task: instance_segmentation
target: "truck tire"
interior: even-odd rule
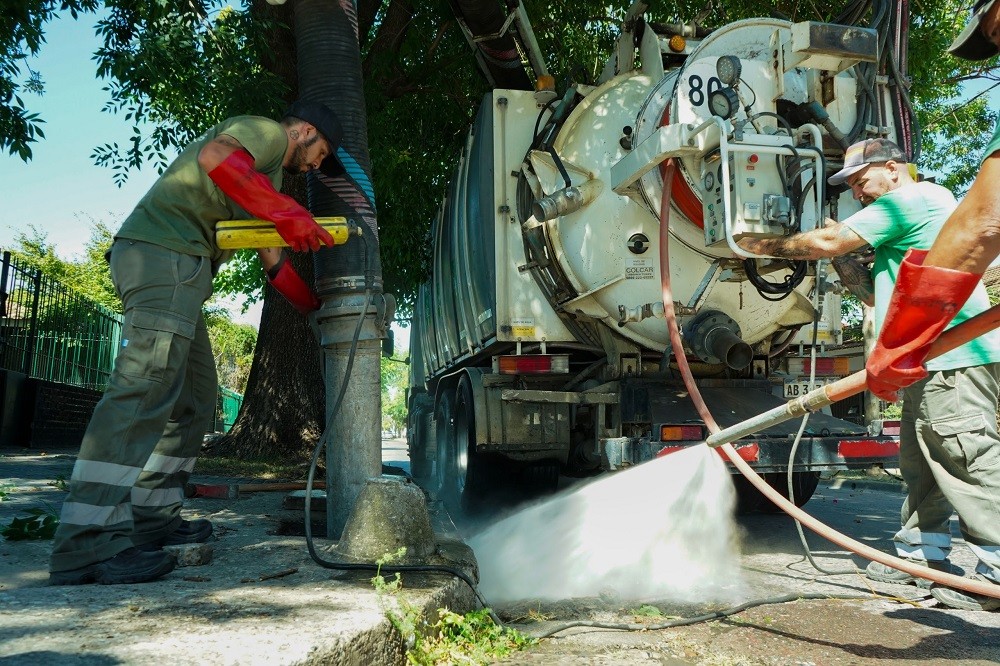
[[[792,487],[795,507],[801,507],[806,504],[813,495],[818,485],[820,472],[793,472]],[[766,481],[785,499],[789,499],[787,476],[787,472],[779,472],[775,473],[768,473],[764,475]],[[783,511],[765,497],[758,510],[768,513],[779,513]]]
[[[765,513],[779,513],[783,511],[769,500],[743,475],[734,475],[733,480],[737,495],[737,514],[743,515],[757,511]],[[800,507],[807,503],[814,493],[818,485],[819,477],[819,472],[793,472],[793,489],[795,506]],[[761,474],[765,481],[783,497],[788,499],[787,472],[773,472]]]
[[[521,484],[523,489],[529,497],[551,494],[557,490],[560,472],[560,466],[557,461],[543,460],[524,464],[521,473]]]
[[[448,388],[443,388],[438,395],[434,409],[435,419],[435,433],[436,447],[433,481],[429,490],[435,493],[441,501],[446,501],[445,496],[450,491],[449,484],[454,475],[451,469],[453,462],[454,432],[454,392]]]
[[[483,502],[499,489],[498,460],[476,451],[476,428],[474,398],[470,380],[464,376],[459,382],[454,395],[453,422],[450,439],[445,442],[445,456],[443,480],[440,492],[442,498],[448,508],[456,512],[475,513],[485,506]]]
[[[410,475],[416,480],[423,482],[429,481],[434,469],[433,458],[433,450],[434,434],[431,430],[431,413],[434,405],[426,394],[422,394],[410,404],[407,433],[408,441],[408,451],[410,462]]]

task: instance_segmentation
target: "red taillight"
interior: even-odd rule
[[[497,371],[501,374],[565,374],[569,372],[568,355],[509,355],[497,357]]]
[[[850,374],[850,359],[847,357],[829,357],[827,358],[817,358],[815,366],[815,374],[819,376],[845,376]],[[788,361],[789,372],[794,375],[804,376],[809,375],[812,371],[812,363],[810,358],[790,358]]]
[[[700,440],[704,439],[703,434],[702,427],[697,425],[661,425],[660,430],[660,441],[685,441]]]
[[[898,436],[900,433],[900,421],[896,420],[886,420],[882,422],[882,429],[881,434],[888,436]]]
[[[899,443],[892,440],[888,441],[864,440],[843,440],[838,443],[838,454],[844,458],[858,458],[879,457],[896,456],[899,452]]]

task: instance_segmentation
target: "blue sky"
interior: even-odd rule
[[[132,173],[126,185],[120,189],[112,182],[112,170],[94,166],[90,155],[96,146],[108,142],[128,140],[131,126],[121,117],[100,111],[109,95],[101,90],[104,83],[95,77],[95,63],[89,58],[99,45],[93,29],[96,19],[93,15],[85,15],[79,20],[57,19],[46,26],[46,43],[31,64],[46,83],[43,96],[21,93],[28,110],[39,113],[46,122],[42,127],[46,137],[32,145],[34,158],[26,164],[15,156],[0,154],[0,189],[3,201],[0,218],[0,246],[9,247],[18,229],[33,225],[45,231],[61,256],[68,258],[81,252],[90,235],[92,220],[103,221],[114,229],[156,179],[156,172],[151,167]]]

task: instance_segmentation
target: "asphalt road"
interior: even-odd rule
[[[524,633],[539,636],[576,622],[640,625],[648,629],[625,631],[588,626],[570,627],[503,661],[512,664],[757,664],[780,665],[839,664],[1000,664],[1000,614],[943,609],[925,592],[912,585],[894,585],[870,581],[861,574],[868,561],[844,551],[807,530],[806,534],[814,561],[829,574],[816,570],[806,557],[793,521],[784,514],[759,513],[737,517],[739,597],[728,603],[680,603],[667,599],[620,599],[613,592],[595,597],[550,601],[528,600],[493,605],[503,619]],[[827,525],[873,547],[891,552],[891,537],[898,528],[903,491],[899,483],[833,479],[822,483],[804,509]],[[765,601],[791,594],[820,594],[861,598],[808,600],[758,605],[729,617],[677,628],[650,629],[661,622],[724,610],[738,604]],[[951,528],[956,536],[951,560],[971,573],[976,560],[960,537],[956,517]],[[405,466],[405,445],[400,441],[386,441],[383,457]],[[523,553],[524,566],[533,566],[531,552]]]
[[[559,629],[566,623],[584,621],[646,626],[644,631],[623,631],[591,627],[570,627],[505,660],[511,664],[754,664],[782,665],[829,664],[1000,664],[1000,614],[941,609],[934,600],[912,586],[873,583],[857,573],[825,575],[813,568],[804,556],[792,521],[784,515],[755,514],[737,519],[740,597],[727,603],[681,603],[668,599],[629,600],[616,597],[613,590],[600,596],[542,602],[529,600],[493,605],[509,625],[536,636]],[[841,487],[823,483],[805,509],[829,525],[875,547],[889,549],[891,536],[897,528],[901,492],[898,486],[848,482]],[[727,618],[683,627],[657,630],[649,628],[676,617],[689,617],[726,608],[734,604],[791,594],[814,593],[861,596],[863,600],[813,600],[756,606]],[[26,492],[16,493],[1,507],[5,513],[23,499],[37,501],[61,493],[53,484],[69,473],[70,457],[53,456],[43,461],[45,472],[28,475],[37,481],[16,484]],[[812,552],[822,568],[841,570],[867,563],[810,534]],[[383,462],[388,465],[408,469],[405,441],[399,440],[383,441]],[[976,562],[960,538],[956,538],[952,560],[970,572]],[[522,556],[525,567],[534,566],[535,553],[525,552]]]
[[[573,627],[504,662],[515,664],[886,664],[1000,664],[1000,614],[942,609],[933,598],[911,585],[893,585],[869,581],[854,569],[868,563],[807,532],[807,537],[815,562],[828,571],[852,571],[829,576],[815,569],[806,559],[793,522],[787,515],[755,514],[737,518],[742,589],[736,604],[802,593],[860,596],[860,600],[806,600],[758,606],[724,619],[664,630],[619,631],[588,627]],[[718,604],[680,604],[666,600],[647,599],[641,602],[609,598],[572,599],[545,603],[526,601],[497,609],[524,633],[540,635],[569,622],[582,620],[650,626],[678,617],[689,617],[724,608]],[[898,524],[902,490],[898,484],[825,481],[804,509],[828,525],[864,543],[887,550]],[[956,538],[951,560],[971,572],[976,560],[960,538]],[[957,521],[953,521],[953,534],[958,535]]]

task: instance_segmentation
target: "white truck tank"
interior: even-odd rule
[[[411,336],[410,451],[415,476],[431,475],[434,484],[462,497],[497,480],[497,461],[548,464],[541,476],[551,482],[560,471],[612,469],[646,459],[683,436],[693,443],[704,436],[699,418],[671,377],[671,356],[684,352],[712,398],[730,406],[719,422],[747,418],[773,406],[773,355],[818,316],[829,343],[840,341],[836,295],[819,304],[813,290],[828,274],[814,265],[747,256],[735,243],[742,236],[783,236],[816,228],[835,206],[840,219],[858,208],[848,193],[828,197],[825,177],[838,167],[847,140],[872,129],[896,139],[892,123],[858,102],[866,94],[853,66],[875,60],[878,40],[874,31],[848,26],[755,19],[720,27],[701,39],[645,31],[623,34],[597,85],[573,85],[562,97],[520,90],[495,90],[485,96],[435,225],[432,276],[419,294]],[[898,449],[893,438],[869,438],[865,428],[817,414],[816,437],[801,449],[803,475],[815,486],[818,470],[890,460]],[[684,335],[684,351],[670,350],[661,289],[661,209],[667,160],[673,160],[667,243],[673,308]],[[789,433],[774,430],[775,444],[753,443],[759,469],[775,473],[791,462],[781,459]],[[842,453],[844,437],[873,442],[855,461]],[[880,87],[877,93],[887,109],[889,97]]]

